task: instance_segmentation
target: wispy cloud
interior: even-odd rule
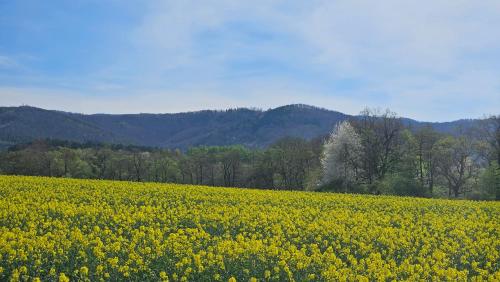
[[[23,100],[36,101],[41,106],[86,112],[171,112],[209,108],[252,106],[266,108],[289,103],[304,103],[318,105],[353,114],[368,106],[390,108],[403,115],[423,120],[448,120],[498,112],[500,105],[500,37],[495,36],[495,27],[500,27],[500,2],[492,0],[478,1],[455,0],[431,1],[369,1],[365,0],[339,1],[314,0],[310,1],[231,1],[227,0],[189,1],[167,1],[151,0],[137,5],[130,2],[125,5],[131,19],[125,24],[108,15],[106,25],[114,28],[100,29],[102,18],[83,18],[72,27],[77,31],[84,23],[87,31],[95,29],[96,38],[69,46],[68,54],[89,54],[80,58],[72,58],[65,64],[55,59],[56,53],[38,54],[46,66],[32,65],[29,74],[5,72],[0,77],[0,83],[11,87],[0,92],[0,104],[18,101],[5,93],[14,91]],[[89,48],[92,52],[81,51],[107,37],[100,48]],[[80,2],[91,11],[92,2]],[[0,67],[9,63],[0,57]],[[55,97],[50,101],[35,97]],[[115,4],[109,13],[117,13]],[[73,13],[62,9],[61,13]]]
[[[4,56],[0,55],[0,69],[11,69],[19,67],[19,65],[14,59],[7,56]]]

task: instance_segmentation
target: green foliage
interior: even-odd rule
[[[393,174],[388,176],[378,183],[378,187],[383,194],[387,194],[403,196],[414,196],[421,197],[428,196],[425,190],[425,188],[420,185],[414,178],[410,177],[400,174]]]
[[[500,169],[497,163],[492,163],[490,166],[483,170],[479,178],[478,183],[476,187],[468,197],[472,199],[483,200],[494,200],[500,191]]]
[[[355,193],[362,194],[369,193],[370,190],[367,184],[361,184],[349,181],[346,181],[342,179],[335,179],[327,183],[320,185],[317,190],[320,191],[325,192],[348,193]]]

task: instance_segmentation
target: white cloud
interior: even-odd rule
[[[342,71],[364,72],[365,67],[379,66],[383,70],[393,68],[398,69],[407,68],[411,71],[424,71],[433,74],[455,70],[468,58],[463,56],[494,49],[500,47],[500,38],[494,35],[494,27],[500,26],[500,1],[399,1],[395,0],[375,1],[354,0],[352,1],[323,1],[312,9],[298,25],[305,40],[319,50],[318,62],[323,62]]]
[[[130,46],[117,48],[122,54],[114,64],[73,81],[67,85],[84,85],[80,89],[70,92],[53,87],[0,89],[0,103],[26,103],[43,107],[85,112],[175,112],[210,108],[215,109],[241,106],[266,108],[292,103],[306,103],[355,114],[366,106],[392,109],[402,115],[423,120],[448,120],[467,117],[478,117],[485,113],[495,113],[500,106],[500,37],[495,35],[500,23],[500,1],[493,0],[475,1],[462,0],[410,1],[389,0],[381,1],[356,0],[346,1],[315,0],[311,1],[233,1],[227,0],[187,1],[147,1],[148,12],[130,33]],[[232,67],[241,62],[259,62],[251,69]],[[345,79],[353,81],[354,89],[342,88],[338,82]],[[262,32],[263,36],[254,38],[253,32]]]

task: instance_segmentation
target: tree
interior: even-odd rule
[[[403,128],[402,120],[396,114],[388,110],[382,114],[377,110],[365,109],[358,117],[351,120],[351,125],[353,126],[360,137],[362,149],[361,160],[363,176],[364,180],[369,184],[370,192],[377,192],[376,182],[382,180],[386,174],[394,168],[400,157],[398,149],[400,142],[400,133]]]
[[[275,186],[274,182],[275,168],[274,162],[269,150],[254,150],[251,155],[252,161],[252,165],[250,169],[247,185],[251,187],[260,188],[274,188]]]
[[[218,160],[221,164],[222,168],[223,180],[224,186],[231,187],[236,186],[240,168],[243,161],[248,158],[248,151],[242,146],[229,146],[227,147],[222,147],[218,149]]]
[[[107,175],[109,179],[128,180],[134,180],[134,171],[133,167],[131,154],[129,152],[121,150],[115,150],[111,156],[109,160],[109,168],[106,170],[110,173]]]
[[[360,167],[361,154],[362,150],[361,141],[359,135],[347,120],[336,125],[334,130],[323,146],[323,154],[321,158],[321,163],[323,175],[322,180],[323,185],[331,184],[333,182],[337,182],[344,188],[344,192],[348,192],[348,188],[358,181],[358,175]]]
[[[437,166],[436,155],[436,144],[441,137],[433,128],[429,126],[424,127],[419,129],[415,132],[415,139],[417,146],[416,151],[417,155],[418,167],[418,177],[421,185],[428,188],[427,189],[430,195],[432,195],[434,189]]]
[[[204,182],[204,178],[207,173],[208,167],[210,164],[209,154],[208,151],[208,147],[204,146],[199,146],[201,147],[194,147],[189,149],[187,153],[187,155],[190,159],[195,168],[194,173],[195,171],[196,179],[196,184],[203,184]]]
[[[192,159],[187,156],[183,154],[179,154],[178,160],[181,176],[181,182],[184,183],[195,184],[194,179],[194,175],[196,170],[196,166],[192,160]]]
[[[112,152],[111,149],[107,148],[100,148],[95,151],[94,155],[93,162],[95,166],[97,175],[98,178],[102,179],[106,178],[106,175],[110,169],[111,163],[110,165],[110,160],[112,156]]]
[[[286,137],[275,142],[267,152],[270,153],[277,177],[279,178],[275,186],[281,188],[290,189],[303,190],[305,186],[305,180],[313,162],[314,155],[310,146],[304,139],[292,137]]]
[[[465,194],[467,191],[467,182],[476,175],[477,170],[477,166],[473,158],[474,154],[473,149],[474,145],[472,139],[465,136],[460,136],[456,138],[450,136],[439,141],[437,145],[438,147],[438,161],[437,166],[439,173],[446,181],[448,188],[448,197],[452,196],[457,197],[461,194]]]
[[[481,171],[476,187],[474,187],[473,192],[469,197],[470,198],[480,200],[498,200],[497,197],[500,184],[500,170],[495,161],[491,165]]]
[[[484,157],[489,161],[495,161],[500,167],[500,115],[495,116],[493,115],[479,122],[479,126],[476,131],[478,135],[478,139],[484,142],[488,146],[486,151],[484,153]]]
[[[497,170],[496,175],[500,175],[500,115],[493,115],[486,119],[480,121],[480,125],[477,130],[478,138],[481,142],[481,148],[480,152],[483,157],[488,163],[489,167],[493,167]],[[496,191],[495,198],[496,200],[500,200],[500,183],[496,182],[494,190]]]
[[[132,157],[135,180],[139,182],[144,181],[144,177],[148,168],[148,160],[149,162],[150,153],[148,152],[143,152],[136,150],[132,153]]]
[[[61,147],[63,148],[60,148],[61,157],[63,164],[63,176],[66,177],[71,177],[70,170],[70,169],[73,165],[73,164],[76,160],[77,156],[76,158],[75,150],[65,147]]]

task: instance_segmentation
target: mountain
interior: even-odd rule
[[[324,135],[331,131],[335,124],[352,117],[342,113],[306,105],[297,104],[284,106],[264,111],[244,108],[221,111],[206,110],[202,111],[170,114],[93,114],[89,115],[42,109],[28,106],[12,107],[0,107],[0,147],[5,147],[18,143],[27,142],[34,139],[47,138],[83,142],[89,141],[184,149],[196,145],[220,145],[241,144],[251,147],[264,147],[283,137],[288,136],[300,137],[308,139]],[[444,123],[432,123],[420,122],[409,119],[404,119],[405,123],[414,127],[430,125],[442,132],[450,132],[456,127],[470,125],[475,120],[462,120]]]

